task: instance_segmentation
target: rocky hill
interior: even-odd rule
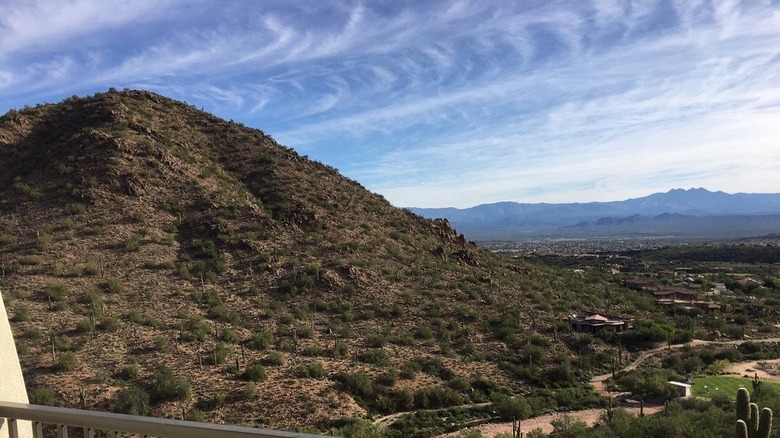
[[[146,91],[114,91],[10,112],[0,118],[0,254],[3,291],[32,399],[60,405],[284,428],[327,424],[327,420],[484,400],[490,391],[516,384],[499,362],[521,360],[513,345],[526,341],[531,328],[548,333],[557,320],[536,317],[551,308],[547,297],[522,291],[535,274],[478,249],[443,220],[428,220],[399,209],[329,167],[301,156],[258,130],[216,118],[193,107]]]

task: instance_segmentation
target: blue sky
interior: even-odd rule
[[[264,130],[278,141],[335,168],[401,207],[469,206],[498,201],[539,202],[573,202],[618,200],[676,188],[702,187],[729,192],[780,192],[780,1],[618,1],[614,0],[530,1],[305,1],[89,0],[55,1],[0,0],[0,111],[116,88],[144,88],[193,104],[216,115]]]

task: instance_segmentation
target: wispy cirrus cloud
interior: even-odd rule
[[[681,186],[701,186],[728,191],[780,191],[777,169],[765,157],[779,158],[775,144],[780,107],[780,6],[775,1],[624,2],[619,0],[503,2],[493,1],[293,3],[287,2],[92,1],[79,0],[66,3],[13,2],[0,8],[0,102],[11,107],[114,87],[144,87],[193,103],[215,113],[265,130],[283,143],[334,166],[401,206],[464,206],[500,200],[557,201],[618,199]]]

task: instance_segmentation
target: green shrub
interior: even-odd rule
[[[118,330],[119,326],[119,320],[115,318],[109,317],[103,316],[105,317],[100,318],[98,327],[101,331],[114,332]]]
[[[387,342],[387,336],[380,334],[370,334],[367,339],[367,343],[370,347],[375,348],[380,348],[385,346]]]
[[[25,307],[17,307],[14,312],[13,321],[16,322],[23,322],[28,320],[29,318],[29,313],[27,308]]]
[[[242,391],[242,395],[244,399],[254,399],[257,395],[257,385],[253,382],[250,381],[245,385]]]
[[[32,390],[28,395],[30,404],[53,406],[55,401],[56,397],[54,390],[49,387],[45,386],[39,386]]]
[[[284,355],[279,352],[272,352],[265,357],[262,361],[263,364],[269,366],[279,366],[283,365],[284,361]]]
[[[100,268],[96,263],[92,262],[88,262],[88,263],[81,267],[81,275],[86,276],[94,276],[99,274],[100,272]]]
[[[189,398],[191,391],[191,385],[184,379],[173,375],[173,371],[165,364],[158,364],[155,369],[151,377],[151,386],[150,384],[152,398],[156,401],[173,400],[179,400]]]
[[[78,365],[78,361],[76,355],[71,352],[64,352],[59,355],[53,370],[57,371],[68,372],[76,369]]]
[[[224,363],[227,358],[231,353],[231,349],[224,343],[220,342],[215,347],[210,354],[210,358],[214,365],[218,365]]]
[[[243,375],[246,379],[252,382],[262,381],[267,379],[267,375],[264,367],[261,363],[254,362],[247,366]]]
[[[76,326],[75,331],[78,333],[88,333],[92,331],[93,329],[93,324],[91,320],[89,319],[82,319],[76,323]]]
[[[180,337],[183,341],[190,342],[196,341],[201,342],[205,341],[208,333],[208,327],[205,321],[201,317],[192,316],[180,324]]]
[[[169,342],[167,338],[163,336],[157,336],[154,340],[154,348],[159,351],[164,351],[168,348]]]
[[[205,422],[206,420],[206,416],[204,412],[199,409],[195,408],[187,412],[187,414],[185,417],[186,421]]]
[[[263,331],[258,333],[254,333],[251,337],[247,342],[247,346],[255,350],[262,351],[267,350],[271,346],[274,341],[274,337],[273,334],[267,331]]]
[[[151,411],[150,398],[149,394],[143,389],[135,385],[131,385],[121,390],[117,395],[115,411],[120,413],[132,415],[149,415]]]
[[[220,334],[220,340],[225,341],[223,342],[233,343],[238,342],[239,338],[238,334],[233,330],[229,328],[224,328]]]
[[[115,277],[113,277],[106,280],[103,284],[103,290],[108,293],[113,293],[117,294],[122,292],[124,290],[124,286],[122,280]]]
[[[312,361],[299,365],[296,369],[296,376],[304,378],[318,378],[323,377],[325,373],[322,362],[318,361]]]
[[[47,297],[54,301],[63,301],[69,293],[68,287],[64,284],[59,282],[49,283],[46,288],[44,292]]]
[[[318,356],[325,356],[326,354],[325,350],[320,347],[316,346],[306,346],[301,350],[300,354],[303,356],[307,356],[311,357]]]
[[[349,348],[347,344],[341,341],[337,341],[334,346],[333,351],[333,356],[336,358],[340,358],[345,357],[347,356],[349,352]]]
[[[362,362],[379,366],[390,366],[390,360],[384,350],[378,349],[370,349],[360,353],[358,356],[358,360]]]
[[[52,341],[55,351],[68,351],[75,348],[71,339],[66,335],[57,335],[52,337]]]
[[[136,362],[131,362],[124,367],[119,375],[124,379],[129,380],[138,378],[141,370],[140,365]]]

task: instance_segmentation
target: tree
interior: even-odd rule
[[[549,422],[553,427],[553,431],[551,435],[553,435],[558,438],[578,438],[587,436],[588,430],[588,426],[583,420],[567,415],[563,415]]]
[[[521,424],[521,420],[529,417],[531,412],[531,408],[527,401],[521,396],[517,396],[513,397],[502,397],[496,404],[497,411],[502,418],[506,420],[511,420],[513,424],[513,437],[520,438],[522,431]]]

